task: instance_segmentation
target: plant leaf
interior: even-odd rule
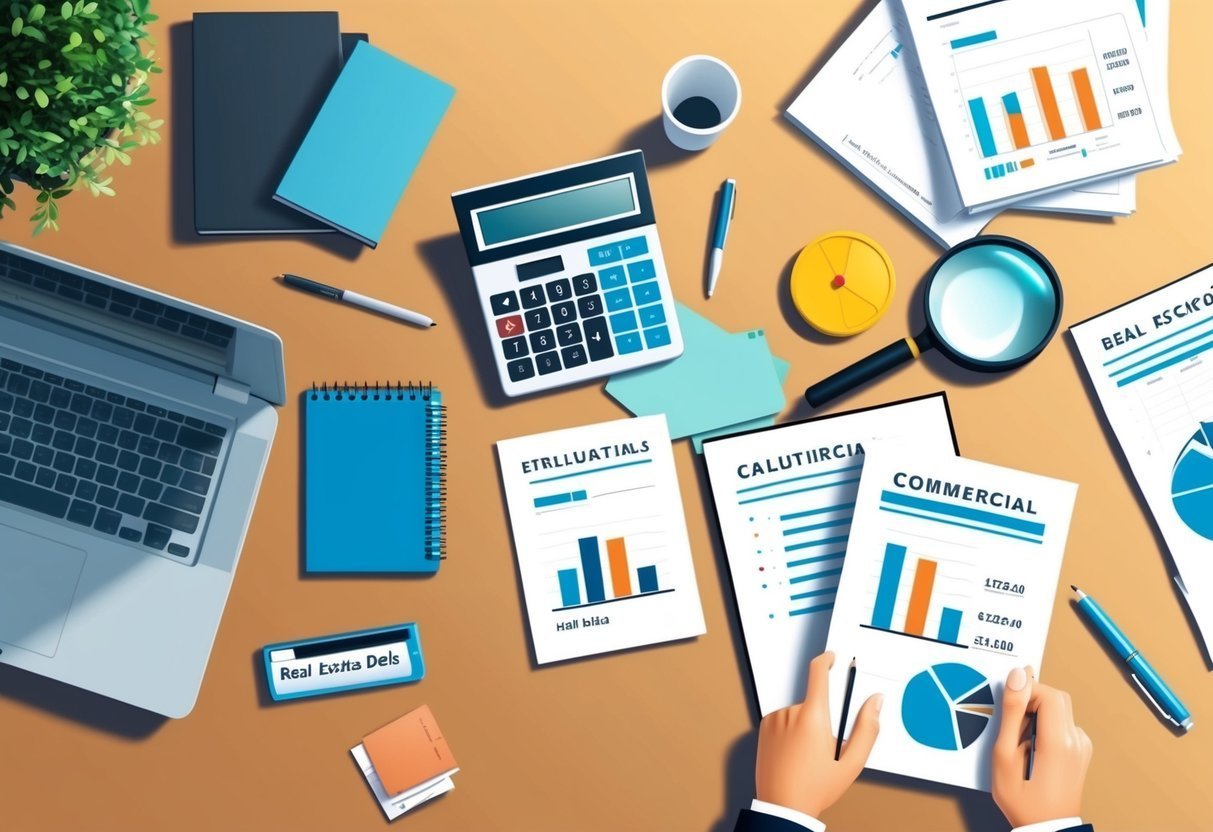
[[[35,88],[34,95],[35,100],[40,107],[44,109],[49,105],[49,98],[44,90],[40,88]]]
[[[20,17],[16,17],[13,22],[11,28],[11,33],[14,38],[20,35],[24,27],[24,20]]]
[[[72,4],[66,0],[65,1],[62,6],[61,11],[61,15],[63,19],[68,19],[71,17],[73,10]]]
[[[45,13],[46,9],[44,5],[39,3],[32,6],[28,14],[28,20],[31,22],[36,22],[42,19]]]

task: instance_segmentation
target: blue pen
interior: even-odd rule
[[[1070,585],[1078,597],[1078,607],[1091,622],[1099,633],[1130,668],[1133,679],[1164,717],[1171,722],[1188,732],[1194,725],[1189,711],[1118,627],[1092,598],[1075,586]]]
[[[736,182],[732,179],[726,179],[722,187],[721,197],[717,214],[710,262],[707,295],[710,299],[713,293],[721,270],[725,244],[729,228],[735,212],[736,194]]]

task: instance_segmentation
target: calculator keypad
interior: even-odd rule
[[[587,253],[592,271],[532,283],[518,290],[491,295],[489,301],[511,381],[518,382],[614,357],[669,346],[671,338],[655,263],[649,255],[648,239],[642,236],[589,249]]]

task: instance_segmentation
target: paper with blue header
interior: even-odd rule
[[[997,735],[999,686],[1013,667],[1028,665],[1040,669],[1077,488],[1071,483],[949,455],[926,456],[900,446],[874,445],[868,450],[827,644],[838,656],[857,657],[854,701],[861,702],[876,692],[886,695],[881,731],[867,768],[975,789],[990,790],[990,747]],[[831,679],[833,721],[840,719],[843,678]]]

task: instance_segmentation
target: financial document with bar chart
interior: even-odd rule
[[[876,445],[868,451],[827,644],[841,660],[856,657],[854,703],[880,692],[885,695],[880,735],[867,764],[869,768],[975,789],[990,790],[989,751],[997,732],[999,689],[1012,667],[1030,665],[1040,669],[1077,488],[1074,484],[959,457],[925,456],[915,447]],[[832,724],[840,721],[845,674],[831,676]],[[852,724],[859,708],[852,707],[848,718]]]
[[[752,432],[704,442],[704,456],[761,715],[802,700],[808,661],[824,649],[847,546],[866,446],[874,440],[909,443],[926,451],[951,457],[956,451],[945,395],[941,394]]]
[[[903,0],[904,11],[963,204],[972,212],[1003,207],[1019,199],[1175,161],[1180,151],[1171,122],[1163,69],[1152,60],[1139,9],[1134,0],[994,0],[975,4],[952,0]]]
[[[540,664],[699,635],[705,630],[666,419],[661,415],[609,422],[500,441],[497,448],[536,660]]]
[[[1213,650],[1213,267],[1206,268],[1073,327],[1071,331],[1088,376],[1178,570],[1181,587],[1207,647]]]

